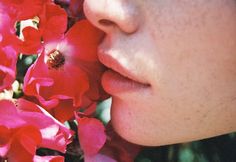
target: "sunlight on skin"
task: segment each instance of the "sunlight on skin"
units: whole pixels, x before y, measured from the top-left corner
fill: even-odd
[[[106,54],[98,54],[102,63],[107,63],[104,58],[116,58],[115,65],[110,65],[110,68],[129,78],[128,74],[124,73],[115,67],[121,67],[129,71],[139,83],[151,85],[145,88],[141,87],[127,92],[127,88],[122,88],[122,84],[127,86],[129,81],[119,77],[115,80],[105,76],[112,76],[113,72],[105,73],[103,80],[103,86],[113,97],[111,112],[111,121],[116,131],[124,138],[134,143],[152,146],[164,145],[197,140],[220,135],[236,131],[236,111],[235,107],[236,101],[236,23],[235,19],[236,15],[236,0],[212,0],[208,1],[200,0],[193,1],[179,0],[113,0],[115,1],[101,0],[98,5],[95,0],[85,0],[84,7],[87,18],[96,26],[105,32],[106,36],[98,49]],[[107,24],[101,23],[101,20],[106,20]],[[117,10],[113,9],[116,5]]]

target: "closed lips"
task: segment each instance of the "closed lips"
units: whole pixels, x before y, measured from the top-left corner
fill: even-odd
[[[146,86],[150,86],[151,85],[147,83],[136,76],[130,71],[128,70],[120,64],[118,60],[114,59],[111,55],[104,53],[99,53],[98,55],[100,62],[106,66],[106,68],[107,66],[110,72],[113,71],[117,73],[123,77],[124,77],[129,80],[133,81]]]

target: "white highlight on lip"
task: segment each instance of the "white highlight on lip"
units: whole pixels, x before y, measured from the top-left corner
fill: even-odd
[[[119,50],[114,49],[110,49],[112,50],[108,50],[110,51],[108,52],[113,54],[111,55],[115,60],[119,60],[118,61],[121,65],[123,67],[129,71],[134,72],[132,71],[131,70],[131,66],[130,68],[131,63],[129,62],[127,58],[123,57],[120,53]],[[115,68],[114,70],[116,70]]]
[[[153,49],[153,47],[148,48],[148,50],[145,48],[139,47],[141,46],[128,47],[126,45],[122,46],[115,46],[114,48],[110,48],[107,50],[102,51],[102,53],[106,53],[112,57],[113,59],[118,61],[121,66],[125,68],[125,69],[138,77],[143,77],[138,79],[140,79],[143,81],[148,83],[148,78],[145,78],[146,74],[145,73],[151,71],[149,70],[153,71],[157,65],[156,64],[153,59],[150,59],[150,57],[146,58],[145,54],[148,53],[152,53]],[[127,42],[127,45],[131,44],[129,43],[131,42]],[[143,40],[147,40],[147,38]],[[115,68],[112,70],[116,70]],[[124,43],[120,44],[123,45],[123,44]],[[126,77],[130,78],[127,76],[126,76]],[[138,65],[143,65],[141,66]]]
[[[120,63],[125,67],[129,67],[129,64],[126,58],[121,56],[122,55],[120,55],[118,50],[111,50],[111,52],[113,55],[111,56],[115,57],[113,58],[119,60],[119,64]]]

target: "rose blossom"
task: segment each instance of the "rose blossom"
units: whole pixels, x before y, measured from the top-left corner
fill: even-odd
[[[44,43],[42,52],[34,64],[28,69],[24,82],[24,91],[26,95],[36,97],[40,103],[44,107],[59,120],[63,122],[73,117],[74,111],[80,107],[86,108],[95,102],[106,97],[107,97],[100,84],[100,78],[105,68],[98,62],[97,53],[97,46],[102,37],[102,33],[91,25],[86,19],[78,22],[73,26],[69,30],[62,39],[59,39]]]
[[[5,100],[1,100],[0,103],[0,157],[7,158],[9,162],[22,161],[27,162],[31,162],[33,158],[39,159],[35,154],[37,148],[42,147],[53,149],[63,152],[65,152],[66,144],[70,143],[70,139],[72,134],[66,127],[62,125],[40,107],[31,102],[21,99],[17,102],[18,106],[16,107],[12,102]],[[47,157],[40,157],[46,160]]]

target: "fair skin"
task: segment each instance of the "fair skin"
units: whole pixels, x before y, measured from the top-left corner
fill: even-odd
[[[143,145],[152,146],[157,146],[192,141],[224,134],[236,131],[236,32],[236,0],[192,0],[194,1],[183,0],[85,0],[84,5],[84,10],[87,17],[94,25],[104,31],[106,35],[102,43],[100,44],[98,53],[100,61],[111,69],[103,75],[102,82],[104,89],[112,95],[113,102],[111,112],[112,123],[116,131],[125,139],[131,142]]]

